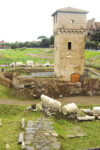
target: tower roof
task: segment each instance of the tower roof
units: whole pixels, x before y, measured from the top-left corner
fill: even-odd
[[[55,11],[52,15],[53,17],[56,13],[60,12],[69,13],[74,13],[87,14],[88,12],[88,11],[75,8],[69,7],[65,7],[67,8],[62,8]]]

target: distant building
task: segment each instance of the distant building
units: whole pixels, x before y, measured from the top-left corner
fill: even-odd
[[[56,76],[57,76],[59,80],[63,80],[68,81],[74,83],[82,81],[80,79],[83,74],[84,76],[84,50],[85,46],[86,30],[86,15],[88,12],[84,10],[77,9],[69,7],[61,9],[59,9],[53,13],[54,26],[53,27],[54,31],[55,45],[55,50],[54,55],[55,53],[54,60],[54,72]]]
[[[9,46],[5,44],[9,42],[5,42],[3,39],[1,42],[0,40],[0,49],[10,49],[10,46]]]
[[[92,34],[96,31],[100,31],[100,22],[95,22],[95,18],[91,18],[93,19],[87,21],[87,40],[90,40],[91,36],[91,34]]]

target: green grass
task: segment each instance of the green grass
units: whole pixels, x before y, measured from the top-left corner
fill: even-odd
[[[95,59],[97,60],[91,61],[94,63],[100,65],[100,58]]]
[[[0,98],[11,98],[11,94],[12,96],[11,91],[9,88],[8,88],[0,84]]]
[[[15,90],[11,88],[10,89],[6,87],[1,84],[0,85],[0,99],[7,99],[20,100],[27,100],[25,99],[29,100],[33,100],[31,99],[27,99],[25,95],[21,94],[23,95],[20,94],[19,96],[19,93]]]
[[[26,106],[16,106],[4,105],[0,105],[0,117],[2,120],[2,127],[0,127],[0,150],[5,150],[6,148],[6,144],[9,144],[10,146],[9,150],[20,150],[21,148],[21,146],[17,144],[18,136],[21,131],[20,126],[20,122],[23,117],[26,119],[24,120],[35,120],[41,116],[42,114],[38,112],[39,113],[28,112],[30,113],[25,113]]]
[[[44,56],[51,56],[53,52],[53,49],[48,49],[36,48],[38,49],[32,48],[27,49],[29,48],[23,50],[19,49],[10,49],[2,51],[0,53],[2,53],[2,55],[0,59],[0,64],[5,64],[5,62],[8,63],[22,61],[20,62],[26,63],[27,60],[33,60],[35,62],[43,63],[47,62],[47,59],[43,58],[39,58],[35,56],[34,57],[27,55],[30,54],[37,54],[37,56],[41,54]],[[51,59],[48,60],[52,63],[53,60]]]
[[[61,150],[75,150],[86,149],[96,147],[100,147],[100,133],[99,135],[100,129],[100,121],[95,120],[95,121],[82,122],[78,122],[74,120],[56,119],[53,117],[51,117],[51,119],[54,123],[54,125],[55,129],[58,134],[58,139],[61,143]],[[35,113],[36,112],[29,112],[25,113],[25,110],[27,106],[16,106],[4,105],[0,105],[0,117],[2,120],[2,127],[0,127],[0,150],[7,149],[5,148],[6,144],[8,144],[10,145],[10,149],[8,150],[19,150],[22,148],[18,145],[17,144],[18,136],[21,131],[20,126],[20,122],[23,117],[26,119],[24,120],[35,120],[43,115],[39,112]],[[72,128],[76,126],[79,126],[82,130],[84,132],[88,135],[85,137],[68,138],[68,135]]]
[[[90,51],[86,50],[85,53],[85,60],[88,60],[99,55],[100,55],[100,51]]]
[[[0,51],[1,54],[2,52],[2,55],[0,59],[0,64],[5,64],[5,62],[8,63],[22,61],[20,62],[26,63],[27,60],[33,60],[36,64],[37,62],[42,64],[48,62],[46,61],[50,61],[50,63],[53,63],[53,59],[43,58],[39,58],[37,57],[41,55],[45,57],[46,56],[53,56],[54,50],[55,49],[45,48],[28,48],[22,49],[16,48],[18,49],[10,49],[2,51]],[[95,57],[99,55],[100,55],[100,51],[90,51],[86,50],[85,53],[85,60],[89,60],[90,58]],[[30,56],[27,54],[35,54],[38,56]]]
[[[76,121],[71,121],[60,119],[61,120],[56,120],[54,121],[54,125],[56,130],[59,135],[59,136],[58,140],[59,139],[61,143],[61,150],[75,150],[86,149],[91,148],[100,147],[100,135],[98,134],[100,131],[100,121],[98,121],[80,122],[80,123]],[[70,138],[68,137],[69,131],[71,131],[72,128],[76,126],[79,126],[87,135],[86,137],[82,137]]]

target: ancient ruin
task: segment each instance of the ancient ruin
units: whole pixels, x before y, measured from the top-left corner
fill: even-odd
[[[55,12],[53,13],[54,23],[54,28],[55,46],[55,52],[54,61],[55,65],[54,69],[55,75],[59,78],[57,79],[68,81],[73,83],[80,82],[81,78],[84,74],[84,51],[86,32],[86,15],[88,12],[83,10],[67,7],[68,8],[59,9]]]
[[[91,36],[91,34],[92,34],[96,31],[100,31],[100,22],[96,22],[95,19],[96,18],[93,18],[87,21],[87,40],[90,40]]]

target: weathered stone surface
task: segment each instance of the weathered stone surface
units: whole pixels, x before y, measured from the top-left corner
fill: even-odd
[[[100,120],[100,116],[98,116],[98,120]]]
[[[82,83],[79,87],[79,84],[70,84],[66,81],[57,80],[57,78],[24,78],[18,76],[14,76],[12,81],[12,85],[16,90],[18,89],[22,89],[17,91],[17,92],[22,95],[22,92],[26,97],[35,98],[41,98],[39,97],[43,94],[51,97],[58,98],[62,95],[62,97],[70,96],[83,95],[89,95],[89,91],[90,91],[90,95],[100,95],[100,79],[94,79],[84,78],[84,82],[83,80]],[[25,87],[26,84],[30,84],[31,88],[29,87]],[[94,85],[96,85],[96,88],[94,88]]]
[[[18,140],[18,144],[22,144],[24,140],[24,132],[21,132],[19,135]]]
[[[23,62],[16,62],[16,66],[23,66],[24,65]]]
[[[100,113],[100,107],[93,107],[93,113],[98,115],[99,117]]]
[[[42,103],[43,106],[47,108],[49,107],[51,110],[54,109],[60,112],[61,110],[61,102],[60,102],[49,97],[45,95],[41,95]]]
[[[79,110],[78,109],[77,105],[74,103],[70,103],[72,104],[65,105],[62,107],[62,111],[64,115],[77,114]]]
[[[92,116],[93,114],[92,110],[88,109],[80,109],[81,111],[88,115]]]
[[[36,148],[36,150],[41,150],[43,148],[39,145],[37,145]]]
[[[60,20],[55,23],[54,22],[54,27],[55,47],[55,53],[54,62],[55,68],[54,66],[54,71],[59,80],[71,81],[71,78],[72,74],[76,73],[76,72],[83,76],[84,72],[84,52],[85,36],[85,32],[87,32],[83,29],[86,29],[86,14],[83,15],[80,13],[81,14],[71,13],[69,11],[63,10],[67,12],[65,13],[61,13],[57,12],[57,20]],[[54,17],[54,21],[56,20],[56,12],[53,17]],[[69,41],[71,41],[70,44],[70,50],[68,47]],[[74,23],[71,23],[71,21],[74,21]],[[71,46],[71,44],[73,45],[75,46]],[[73,24],[75,25],[72,25]]]
[[[89,115],[82,117],[77,117],[77,120],[80,121],[90,121],[95,120],[95,116],[87,116]]]
[[[0,76],[0,83],[9,88],[10,88],[11,84],[11,80],[6,78],[2,76]]]
[[[57,131],[54,131],[54,127],[52,125],[54,124],[49,120],[51,119],[45,118],[39,118],[38,120],[33,122],[34,121],[28,121],[27,126],[25,129],[25,145],[29,147],[26,148],[29,150],[31,150],[34,146],[35,150],[59,150],[60,148],[60,144],[61,143],[57,142],[57,138],[55,138],[59,135],[55,132]],[[32,146],[33,144],[33,147]]]
[[[59,150],[60,148],[60,142],[54,142],[56,143],[52,143],[52,147],[56,150]]]
[[[69,138],[82,137],[87,136],[87,134],[83,132],[81,128],[78,126],[76,126],[71,129],[70,130],[68,136]]]
[[[33,141],[25,141],[25,145],[30,145],[32,142]]]
[[[25,146],[25,150],[35,150],[33,146]]]

